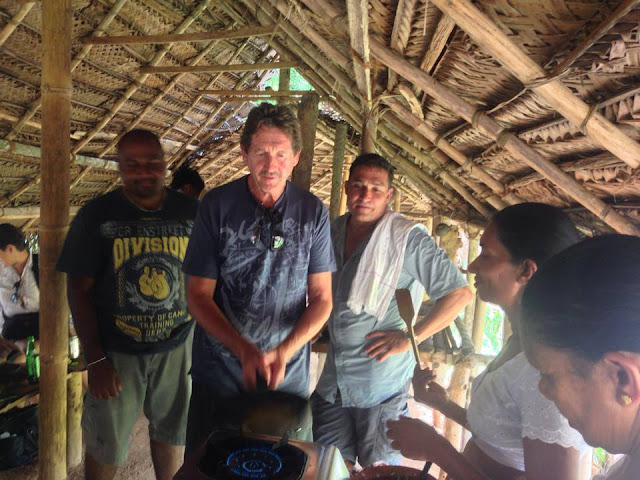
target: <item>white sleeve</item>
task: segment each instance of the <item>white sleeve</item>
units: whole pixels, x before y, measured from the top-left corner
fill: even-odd
[[[565,448],[572,447],[579,451],[583,451],[587,446],[580,433],[571,427],[566,419],[558,410],[554,403],[542,395],[538,388],[540,373],[528,363],[523,373],[518,402],[520,407],[522,423],[522,437],[540,441],[550,444],[557,444]]]

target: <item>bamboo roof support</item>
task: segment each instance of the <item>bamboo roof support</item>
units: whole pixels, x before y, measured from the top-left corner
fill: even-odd
[[[395,192],[394,190],[394,209],[395,211],[400,213],[401,212],[402,198],[402,194],[400,190],[396,190]]]
[[[414,14],[414,10],[417,0],[399,0],[397,6],[391,34],[390,43],[391,48],[400,54],[403,54],[410,36],[411,28],[411,22]],[[397,82],[397,77],[393,71],[389,71],[389,75],[387,85],[387,90],[392,91]]]
[[[242,162],[242,157],[238,156],[219,169],[207,178],[206,183],[209,183],[230,169],[236,167],[237,169],[238,164]]]
[[[271,97],[288,97],[301,96],[313,94],[313,92],[306,90],[259,90],[223,89],[216,89],[214,90],[209,89],[205,90],[200,90],[199,94],[222,96],[232,96],[243,97],[250,96],[257,97],[264,96],[266,101]]]
[[[556,166],[546,160],[537,152],[515,136],[506,130],[494,120],[425,73],[414,66],[377,41],[371,41],[372,53],[379,61],[393,69],[400,75],[413,82],[428,94],[472,124],[482,132],[494,139],[503,139],[505,148],[518,158],[553,182],[575,200],[584,206],[618,232],[637,235],[640,231],[631,221],[613,210],[573,178],[566,174]]]
[[[292,173],[292,183],[305,190],[310,191],[313,162],[316,140],[316,133],[319,110],[319,97],[315,94],[305,96],[299,103],[297,115],[300,125],[302,141],[300,154],[298,163]]]
[[[178,118],[168,127],[164,131],[160,133],[159,137],[162,138],[171,132],[184,117],[188,117],[199,101],[204,97],[200,93],[192,102],[191,106],[186,110],[182,116]],[[229,63],[234,61],[248,45],[248,40],[243,42],[241,46],[236,49],[231,57],[228,61]],[[219,73],[213,77],[207,84],[205,88],[212,88],[222,75],[222,73]],[[258,59],[258,62],[266,58],[268,54],[268,51],[262,54]],[[219,112],[223,107],[221,104],[216,110]],[[182,75],[177,75],[174,79],[182,78]],[[245,74],[242,78],[248,78],[249,74]]]
[[[31,105],[27,111],[6,137],[7,140],[13,140],[18,134],[29,120],[31,120],[35,114],[40,109],[42,102],[42,98],[40,95]],[[126,2],[128,0],[117,0],[111,8],[107,15],[104,17],[94,31],[94,35],[101,35],[112,22]],[[73,72],[78,65],[84,60],[92,47],[92,46],[86,44],[74,58],[71,64],[71,71]]]
[[[364,100],[365,112],[371,109],[372,96],[370,58],[369,45],[369,34],[368,21],[369,17],[368,8],[369,0],[346,0],[346,6],[348,21],[350,43],[356,82]],[[369,146],[367,142],[362,142],[366,145]]]
[[[542,97],[550,106],[576,125],[580,126],[583,131],[605,148],[634,168],[640,165],[640,145],[623,133],[612,123],[572,93],[559,79],[547,76],[545,70],[531,59],[501,30],[483,13],[468,0],[431,0],[439,9],[448,15],[487,52],[513,73],[520,81]]]
[[[90,45],[100,45],[161,44],[166,43],[171,44],[185,42],[195,42],[214,41],[273,35],[277,30],[277,26],[253,26],[245,28],[233,30],[226,30],[176,34],[156,35],[136,35],[114,36],[90,36],[82,39],[82,43]]]
[[[39,219],[41,211],[41,206],[29,206],[27,207],[8,207],[0,208],[0,220],[4,221]],[[76,206],[71,206],[69,209],[69,216],[71,217],[76,215],[80,207]]]
[[[0,207],[3,207],[16,199],[21,195],[32,188],[36,186],[40,183],[41,179],[40,173],[36,177],[30,180],[25,183],[11,194],[3,199],[0,200]]]
[[[282,69],[279,71],[278,86],[278,92],[290,91],[291,85],[291,69]],[[278,97],[277,101],[278,105],[286,105],[291,102],[285,97]]]
[[[443,14],[437,24],[434,34],[422,60],[419,65],[420,69],[432,75],[437,63],[446,47],[451,36],[455,28],[455,22],[448,15]]]
[[[31,218],[21,225],[21,227],[20,227],[23,232],[26,232],[31,229],[33,225],[38,219],[38,217],[33,217],[35,218]]]
[[[473,177],[484,184],[496,195],[487,197],[487,201],[499,210],[505,207],[510,203],[519,203],[522,201],[513,194],[510,202],[506,203],[501,197],[504,196],[506,191],[505,186],[488,174],[482,167],[477,165],[468,157],[454,147],[447,141],[443,139],[421,119],[415,115],[408,109],[403,106],[397,99],[390,98],[386,98],[382,101],[387,104],[395,115],[414,131],[414,137],[416,133],[430,141],[434,148],[431,152],[432,157],[440,162],[441,166],[446,164],[445,158],[450,158],[460,165],[461,169],[467,171]],[[395,124],[392,117],[386,119]],[[451,174],[455,173],[451,170],[447,169]],[[437,141],[437,145],[433,143]]]
[[[378,126],[378,121],[377,116],[373,110],[368,107],[364,107],[362,132],[360,148],[361,147],[361,154],[368,153],[376,153],[376,141]]]
[[[100,151],[99,155],[101,157],[110,151],[115,146],[125,133],[135,128],[153,109],[180,81],[186,74],[179,74],[172,78],[171,80],[162,90],[134,119],[123,131],[110,141],[108,145]],[[189,61],[188,65],[195,65],[209,54],[217,43],[217,41],[213,41],[202,50],[196,57]],[[182,114],[177,121],[184,116]]]
[[[17,27],[32,9],[36,2],[34,1],[25,1],[22,5],[18,11],[7,23],[0,32],[0,46],[2,46]]]
[[[286,69],[298,67],[298,63],[294,61],[282,61],[278,62],[266,63],[242,64],[209,65],[207,66],[175,66],[143,67],[138,71],[143,74],[157,74],[162,73],[166,74],[181,73],[199,73],[234,72],[251,72],[267,70]]]
[[[487,218],[491,217],[491,212],[480,202],[473,197],[460,183],[457,179],[445,171],[442,171],[439,176],[454,190],[479,212],[483,216]],[[381,127],[381,132],[402,150],[414,156],[418,160],[424,161],[433,165],[433,158],[403,139],[393,131],[387,127]],[[416,166],[420,171],[424,170]]]
[[[190,137],[172,156],[168,163],[169,168],[177,162],[178,168],[187,156],[181,157],[186,150],[186,146],[197,141],[198,137],[223,109],[225,104],[222,103],[214,109],[200,125]],[[234,88],[239,88],[249,79],[253,72],[246,72],[241,77],[234,85]],[[186,114],[205,96],[202,94],[198,94]],[[244,44],[235,52],[233,57],[228,61],[231,62],[238,55],[247,44],[245,41]],[[259,61],[267,58],[270,52],[269,48],[259,56]],[[207,87],[211,87],[218,77],[218,75],[207,84]],[[239,111],[245,103],[237,106],[234,111]],[[175,127],[175,124],[167,129],[162,135],[166,134],[170,129]],[[208,137],[205,137],[201,143],[207,142]],[[266,70],[262,75],[264,76],[267,72]]]
[[[341,191],[343,187],[343,170],[347,132],[348,128],[348,124],[344,122],[339,122],[336,126],[335,130],[334,145],[332,168],[332,185],[330,197],[330,217],[331,221],[338,217],[340,203]]]
[[[40,393],[38,475],[40,480],[61,480],[67,478],[66,452],[67,406],[68,329],[68,308],[66,290],[65,274],[56,271],[56,264],[65,239],[69,222],[69,189],[70,163],[66,161],[70,153],[71,101],[72,90],[71,69],[71,47],[73,12],[71,0],[43,1],[42,10],[42,44],[43,48],[41,85],[42,97],[42,111],[41,212],[39,235],[40,253],[39,257],[40,271],[39,277],[40,297],[40,352],[41,374],[39,382]]]
[[[477,290],[475,284],[475,274],[470,272],[468,268],[476,259],[479,254],[479,242],[480,230],[474,226],[467,225],[466,230],[468,237],[467,271],[466,276],[467,283],[473,295],[472,301],[467,304],[465,308],[463,322],[470,335],[473,330],[473,320],[476,302],[476,296]]]
[[[212,158],[208,160],[204,163],[198,168],[198,171],[201,175],[215,165],[215,163],[230,154],[240,149],[240,143],[234,143],[228,147],[221,152],[217,154]]]
[[[73,150],[74,154],[78,152],[91,141],[96,134],[101,131],[139,88],[148,78],[149,74],[140,74],[116,102],[110,110],[84,138],[74,146]],[[207,7],[211,0],[202,0],[192,12],[180,23],[175,32],[179,34],[184,32]],[[165,56],[171,48],[171,43],[164,46],[155,53],[148,65],[156,66]]]

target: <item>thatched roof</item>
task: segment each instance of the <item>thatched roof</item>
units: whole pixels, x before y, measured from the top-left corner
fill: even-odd
[[[112,160],[118,135],[135,126],[157,131],[174,166],[185,162],[201,170],[210,188],[244,174],[237,134],[252,103],[200,92],[204,90],[261,89],[275,71],[159,73],[140,73],[144,67],[195,66],[291,61],[321,96],[322,111],[318,128],[312,176],[312,191],[328,202],[330,190],[334,129],[338,117],[350,124],[347,154],[357,154],[366,112],[378,119],[377,150],[398,165],[402,211],[420,219],[435,212],[462,221],[480,221],[498,208],[519,201],[542,201],[567,208],[585,228],[606,232],[610,225],[639,225],[640,189],[634,146],[619,139],[638,141],[640,114],[640,11],[633,2],[590,0],[565,1],[487,0],[474,4],[513,44],[502,49],[518,50],[544,68],[544,77],[529,82],[527,68],[518,69],[494,50],[457,16],[468,1],[392,0],[74,0],[72,131],[74,149],[71,202],[76,206],[114,187],[117,177]],[[34,228],[39,200],[39,152],[40,139],[41,3],[13,0],[0,6],[0,140],[0,207],[6,208],[4,218]],[[87,37],[186,34],[266,26],[254,36],[221,40],[166,43],[84,44]],[[553,103],[543,89],[559,81],[587,105],[581,123]],[[406,65],[429,75],[464,105],[458,108],[414,78]],[[598,112],[616,127],[609,144],[597,132]],[[544,168],[554,164],[569,175],[549,174]],[[511,132],[525,143],[519,147],[505,132]],[[445,3],[458,10],[443,13]],[[483,114],[468,115],[466,106]]]

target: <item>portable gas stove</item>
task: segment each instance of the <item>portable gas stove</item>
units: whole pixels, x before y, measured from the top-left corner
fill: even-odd
[[[349,475],[339,451],[334,446],[326,447],[315,443],[282,439],[270,436],[245,433],[223,431],[213,433],[204,445],[187,458],[183,467],[174,478],[185,480],[335,480],[348,480]]]

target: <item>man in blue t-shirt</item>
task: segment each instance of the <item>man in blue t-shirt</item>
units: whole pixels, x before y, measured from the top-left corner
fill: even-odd
[[[187,452],[204,440],[210,431],[224,423],[221,417],[226,405],[263,384],[268,388],[307,398],[309,386],[310,341],[323,327],[331,311],[331,273],[334,269],[328,212],[318,198],[286,181],[299,159],[301,138],[299,122],[289,108],[264,103],[250,111],[241,138],[241,154],[249,170],[249,175],[210,191],[201,202],[182,270],[189,275],[188,306],[197,323],[194,339],[192,377],[194,383],[187,430]],[[310,438],[309,428],[296,436]]]

